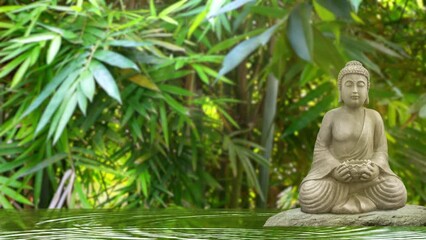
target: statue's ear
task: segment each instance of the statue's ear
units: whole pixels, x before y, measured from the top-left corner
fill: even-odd
[[[365,104],[368,105],[369,103],[369,96],[367,94],[367,97],[365,101]]]
[[[341,92],[339,89],[339,96],[338,101],[339,103],[343,103],[343,101],[341,96]]]

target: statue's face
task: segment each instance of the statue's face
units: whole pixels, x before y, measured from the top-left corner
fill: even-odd
[[[357,74],[349,74],[344,76],[342,80],[341,91],[341,97],[344,104],[349,107],[361,107],[365,103],[368,96],[367,80],[365,76]]]

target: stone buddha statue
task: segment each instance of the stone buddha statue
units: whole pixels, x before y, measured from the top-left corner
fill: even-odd
[[[299,198],[302,211],[308,213],[359,213],[377,210],[388,210],[401,208],[405,205],[407,196],[405,187],[401,180],[393,173],[388,164],[387,143],[383,121],[378,111],[363,107],[369,102],[368,93],[370,86],[370,79],[369,72],[357,61],[349,61],[338,75],[338,84],[340,96],[341,107],[331,110],[325,114],[316,141],[311,169],[300,185]]]

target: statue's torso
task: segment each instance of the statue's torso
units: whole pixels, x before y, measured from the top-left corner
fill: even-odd
[[[347,156],[351,154],[360,139],[361,133],[365,124],[372,124],[370,120],[366,109],[358,114],[350,114],[346,112],[342,111],[342,109],[336,109],[333,115],[333,121],[331,125],[331,135],[330,150],[337,159],[341,161],[348,160],[346,159],[341,159],[340,156]]]

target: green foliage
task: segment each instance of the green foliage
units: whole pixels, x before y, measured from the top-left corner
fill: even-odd
[[[18,5],[4,4],[0,8],[0,152],[0,203],[3,208],[21,208],[64,207],[66,197],[68,208],[115,207],[119,208],[184,206],[203,207],[254,207],[256,198],[266,200],[272,206],[278,193],[284,189],[279,205],[289,207],[296,205],[297,187],[309,169],[315,136],[323,113],[337,104],[336,75],[346,61],[354,59],[362,61],[372,74],[371,106],[384,116],[390,148],[390,164],[408,186],[409,202],[425,204],[426,190],[424,140],[426,103],[424,95],[424,40],[421,33],[424,29],[424,11],[415,2],[383,1],[380,9],[365,1],[257,1],[205,1],[193,0],[171,1],[77,1],[41,1]],[[265,105],[267,78],[273,75],[278,81],[278,97],[267,101],[277,106],[276,114]],[[275,129],[273,149],[262,140],[263,119],[274,119]],[[271,186],[261,185],[258,180],[259,169],[271,168]],[[269,188],[274,197],[265,195]]]
[[[209,155],[202,150],[208,147],[221,148],[222,139],[228,139],[216,116],[223,117],[238,126],[231,116],[217,104],[212,106],[216,112],[214,116],[206,114],[202,111],[203,101],[197,100],[203,98],[192,85],[208,93],[208,84],[215,78],[231,81],[219,75],[214,69],[223,57],[198,53],[195,45],[178,34],[186,22],[186,18],[178,16],[185,10],[196,10],[200,5],[200,1],[180,1],[159,10],[151,1],[149,12],[141,10],[128,11],[111,8],[99,1],[81,2],[70,2],[69,6],[48,2],[42,2],[3,8],[2,22],[7,23],[1,33],[3,39],[0,74],[5,87],[3,91],[8,108],[3,108],[4,122],[0,128],[2,139],[9,150],[12,144],[20,149],[6,152],[0,167],[10,178],[10,188],[4,183],[1,193],[10,198],[11,203],[33,204],[19,193],[24,188],[24,194],[36,203],[35,207],[47,207],[46,201],[56,192],[50,206],[62,207],[62,192],[70,189],[59,183],[61,176],[70,176],[70,170],[77,175],[73,190],[68,200],[69,207],[105,207],[166,206],[172,203],[202,206],[206,203],[203,197],[203,192],[224,188],[208,172],[216,163],[211,164],[204,162],[204,158],[222,158],[226,163],[226,154],[214,150]],[[252,148],[260,148],[248,141],[228,140],[235,143],[239,158],[245,169],[249,186],[260,192],[255,170],[254,163],[266,163]],[[30,192],[26,184],[19,185],[17,179],[35,182]],[[3,196],[2,207],[12,207]],[[212,133],[204,133],[204,128],[212,128]],[[203,79],[195,79],[194,72],[201,75]],[[40,191],[48,192],[47,196],[43,196]],[[221,96],[213,101],[221,101]],[[16,192],[11,187],[19,187]]]

